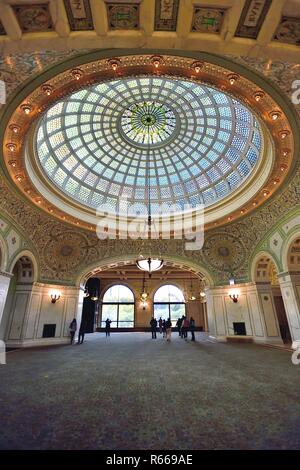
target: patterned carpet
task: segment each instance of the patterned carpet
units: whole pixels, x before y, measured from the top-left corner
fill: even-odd
[[[7,366],[0,366],[0,449],[9,449],[202,449],[300,449],[300,366],[291,365],[291,352],[260,347],[252,344],[225,344],[210,342],[204,334],[196,333],[197,342],[186,342],[173,333],[172,342],[168,343],[159,336],[153,341],[147,333],[115,333],[109,338],[96,332],[82,345],[52,347],[10,352],[7,356]]]

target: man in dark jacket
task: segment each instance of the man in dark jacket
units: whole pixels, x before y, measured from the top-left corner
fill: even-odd
[[[152,317],[151,321],[150,322],[151,329],[152,335],[152,339],[156,339],[157,322],[156,318]]]

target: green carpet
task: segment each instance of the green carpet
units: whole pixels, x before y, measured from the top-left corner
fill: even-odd
[[[300,366],[291,365],[291,352],[265,348],[251,344],[225,344],[209,342],[204,334],[196,333],[197,343],[186,342],[173,333],[172,342],[168,343],[159,336],[153,341],[148,333],[115,333],[109,339],[99,332],[89,336],[83,345],[49,347],[11,352],[7,356],[7,366],[0,366],[0,420],[1,424],[0,449],[228,449],[300,449]]]

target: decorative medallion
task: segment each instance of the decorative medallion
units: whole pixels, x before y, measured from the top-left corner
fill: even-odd
[[[139,29],[139,4],[125,3],[107,3],[108,21],[109,28],[113,30],[122,29]]]
[[[53,31],[53,25],[49,9],[49,4],[34,4],[32,5],[11,5],[14,11],[18,20],[22,32],[38,32]]]
[[[246,0],[239,22],[239,23],[234,36],[247,38],[256,39],[260,31],[262,25],[266,17],[271,4],[271,0]]]
[[[1,21],[0,22],[0,35],[6,35],[6,32],[3,25]]]
[[[174,112],[164,104],[151,101],[153,102],[143,102],[138,104],[134,104],[127,109],[126,109],[121,118],[121,127],[125,138],[134,144],[141,145],[151,145],[151,146],[164,143],[172,137],[176,124],[176,118]]]
[[[191,31],[193,32],[216,33],[216,34],[220,33],[221,28],[226,10],[227,9],[202,7],[194,6],[194,10],[193,15]]]
[[[52,237],[45,247],[43,253],[47,266],[54,271],[71,271],[77,268],[85,260],[88,250],[88,243],[84,235],[71,231],[66,231]]]
[[[246,249],[240,240],[226,233],[218,233],[211,236],[206,236],[202,251],[205,261],[208,266],[221,271],[234,272],[240,268],[243,264],[246,256]]]
[[[154,30],[159,31],[176,31],[179,5],[179,0],[156,0],[155,9],[155,19]]]
[[[64,0],[65,8],[67,13],[70,29],[73,31],[90,30],[94,30],[92,15],[90,5],[90,0]]]
[[[296,45],[300,45],[300,18],[285,17],[283,16],[276,31],[273,39],[282,42]]]

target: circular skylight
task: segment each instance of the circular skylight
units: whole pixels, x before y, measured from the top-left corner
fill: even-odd
[[[173,210],[182,210],[202,204],[209,206],[221,200],[235,190],[248,178],[260,157],[261,149],[261,132],[259,123],[253,114],[239,102],[228,95],[208,86],[194,82],[149,76],[137,78],[125,78],[91,86],[73,94],[53,106],[45,113],[38,126],[36,141],[37,156],[43,171],[56,187],[74,200],[90,208],[104,207],[108,212],[127,212],[126,204],[118,203],[126,197],[127,205],[136,204],[142,214],[147,212],[146,203],[150,195],[152,214]]]

